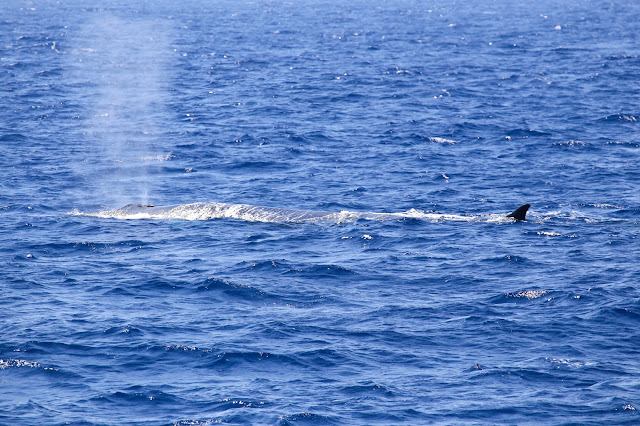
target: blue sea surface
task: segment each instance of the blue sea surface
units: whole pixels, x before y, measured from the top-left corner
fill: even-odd
[[[7,0],[0,9],[0,424],[143,425],[269,424],[639,424],[640,420],[640,7],[639,1],[417,1],[155,1]],[[505,215],[524,203],[532,204],[525,222]]]

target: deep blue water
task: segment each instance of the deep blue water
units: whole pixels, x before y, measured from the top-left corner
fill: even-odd
[[[427,424],[432,423],[637,424],[640,406],[640,3],[633,1],[416,1],[348,2],[308,0],[302,4],[273,1],[7,1],[0,8],[0,424]],[[502,217],[524,202],[532,205],[526,222]],[[136,213],[120,207],[136,202],[162,207]]]

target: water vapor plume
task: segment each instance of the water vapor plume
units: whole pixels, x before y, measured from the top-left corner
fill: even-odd
[[[95,162],[90,178],[105,205],[121,205],[132,201],[147,202],[150,186],[148,168],[150,159],[169,157],[160,147],[162,128],[161,124],[168,91],[168,60],[170,53],[166,24],[142,19],[137,16],[132,19],[120,17],[106,12],[96,12],[94,17],[79,31],[73,53],[73,69],[83,81],[82,102],[85,109],[85,140],[93,149],[93,156],[86,161]]]

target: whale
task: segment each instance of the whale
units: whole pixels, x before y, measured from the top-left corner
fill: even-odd
[[[254,222],[289,223],[338,223],[351,222],[363,219],[378,221],[419,219],[434,222],[454,221],[477,222],[504,222],[510,220],[517,222],[526,221],[526,214],[531,205],[527,204],[522,205],[509,214],[445,214],[414,209],[406,211],[393,213],[350,211],[323,211],[292,209],[241,204],[213,202],[196,202],[180,205],[158,206],[151,204],[129,204],[117,209],[91,213],[75,213],[83,215],[106,218],[129,219],[175,219],[188,220],[235,219]]]
[[[506,216],[512,218],[513,218],[517,221],[525,221],[526,219],[526,214],[529,208],[530,208],[530,204],[526,204],[522,205],[516,209],[511,213]]]

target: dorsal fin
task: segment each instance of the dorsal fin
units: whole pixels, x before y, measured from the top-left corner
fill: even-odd
[[[507,215],[507,217],[511,217],[516,219],[517,220],[521,221],[525,221],[526,214],[529,208],[530,208],[530,204],[525,204],[519,207],[511,213]]]

